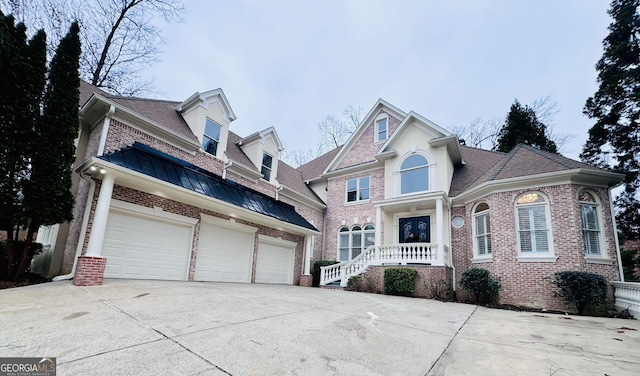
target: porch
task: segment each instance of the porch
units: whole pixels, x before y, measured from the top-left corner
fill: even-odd
[[[320,286],[325,286],[339,281],[340,287],[346,287],[350,277],[362,274],[369,266],[402,265],[416,265],[451,266],[451,257],[449,248],[443,244],[429,243],[399,243],[397,244],[375,245],[370,246],[353,259],[328,266],[320,267]]]

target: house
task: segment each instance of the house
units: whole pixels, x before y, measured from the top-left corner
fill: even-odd
[[[283,145],[274,127],[242,137],[230,130],[236,117],[222,89],[195,94],[182,102],[117,97],[82,82],[81,89],[81,133],[78,141],[75,213],[73,222],[44,230],[55,250],[51,271],[60,271],[77,284],[100,284],[103,278],[136,278],[311,285],[310,267],[314,261],[335,259],[341,262],[322,271],[322,284],[337,282],[344,286],[350,276],[362,273],[377,273],[393,264],[417,268],[425,279],[448,282],[455,290],[461,273],[472,267],[483,267],[502,280],[501,303],[550,308],[562,305],[550,293],[548,278],[561,269],[595,271],[612,281],[621,280],[620,258],[612,212],[611,189],[620,183],[623,176],[521,144],[507,154],[463,146],[455,135],[415,112],[407,113],[380,99],[376,102],[346,144],[296,169],[279,160]]]

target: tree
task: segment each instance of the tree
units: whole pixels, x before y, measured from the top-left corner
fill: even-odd
[[[624,190],[615,200],[618,228],[627,239],[640,239],[640,204],[638,199],[640,156],[640,18],[638,14],[639,0],[613,0],[608,13],[614,19],[609,28],[609,33],[603,42],[604,53],[596,65],[598,88],[594,95],[587,99],[584,109],[585,115],[596,121],[590,129],[588,138],[580,156],[584,162],[625,174],[624,182]]]
[[[14,25],[13,16],[6,17],[0,12],[2,23],[0,27],[0,68],[2,72],[1,84],[5,89],[0,100],[0,155],[0,196],[2,200],[0,208],[1,219],[0,230],[7,233],[6,255],[7,254],[6,276],[14,280],[21,277],[33,255],[30,251],[33,237],[41,225],[48,225],[70,220],[73,198],[70,192],[71,182],[71,169],[75,150],[74,141],[78,133],[79,73],[80,44],[78,23],[72,24],[68,34],[62,39],[50,65],[50,71],[47,81],[46,68],[46,37],[44,31],[38,31],[30,41],[26,42],[26,27],[22,24]],[[26,239],[24,243],[17,242],[19,230],[26,230]]]
[[[517,144],[522,143],[550,152],[557,153],[557,147],[555,143],[546,136],[546,125],[539,121],[534,110],[528,106],[522,106],[516,99],[508,114],[505,122],[498,134],[497,145],[497,150],[503,152],[510,152]]]
[[[83,79],[98,87],[122,95],[134,96],[153,91],[153,81],[141,79],[143,70],[158,60],[160,52],[158,46],[163,42],[160,30],[155,23],[160,17],[168,22],[181,21],[184,13],[184,8],[180,0],[1,0],[0,4],[14,13],[18,19],[45,29],[49,35],[55,36],[58,41],[67,26],[74,20],[78,20],[81,26],[81,38],[83,47],[80,72]]]

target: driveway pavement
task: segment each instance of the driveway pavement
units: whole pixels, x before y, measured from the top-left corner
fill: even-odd
[[[463,304],[303,287],[189,282],[106,280],[102,287],[77,287],[68,282],[55,282],[0,291],[0,357],[57,357],[58,375],[448,375],[638,375],[640,371],[640,321],[494,310]]]

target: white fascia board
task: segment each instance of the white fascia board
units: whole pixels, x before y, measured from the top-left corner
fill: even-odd
[[[287,196],[290,198],[300,202],[307,205],[314,207],[314,208],[323,210],[326,209],[326,205],[320,202],[314,200],[284,185],[279,186],[282,187],[282,191],[280,194]]]
[[[86,176],[92,175],[85,172],[92,166],[105,169],[116,177],[114,184],[138,190],[151,194],[216,212],[236,218],[284,231],[300,235],[318,235],[320,232],[279,220],[275,218],[240,207],[161,180],[97,158],[93,157],[84,162],[76,171]],[[158,191],[158,186],[164,188],[164,192]],[[94,176],[100,176],[99,172]]]
[[[376,161],[372,161],[357,165],[348,167],[342,169],[336,170],[326,173],[321,176],[324,178],[329,178],[349,174],[368,171],[377,169],[383,167],[383,163],[377,159]]]
[[[259,132],[263,140],[266,135],[271,134],[274,139],[276,143],[276,147],[280,153],[284,149],[283,144],[280,139],[274,127],[272,126],[270,127],[265,129]]]
[[[465,204],[488,194],[511,191],[521,189],[534,189],[565,184],[577,184],[598,185],[602,187],[611,187],[614,182],[618,181],[615,185],[619,184],[624,175],[610,172],[603,172],[580,168],[576,169],[552,172],[548,173],[511,178],[485,182],[450,199],[458,205]]]
[[[374,116],[379,110],[383,108],[389,112],[393,116],[401,119],[406,117],[405,113],[389,103],[382,99],[378,99],[378,100],[360,123],[357,128],[352,134],[342,148],[329,164],[323,173],[324,174],[332,170],[343,158],[351,148],[357,139],[359,139],[363,134],[367,124],[373,120]]]
[[[262,179],[262,174],[254,168],[252,168],[238,162],[229,159],[226,166],[227,170],[238,174],[256,183],[261,177]]]
[[[428,141],[429,144],[433,146],[446,146],[448,154],[451,159],[455,165],[462,164],[463,162],[463,157],[461,148],[458,137],[452,134],[451,135],[438,138]]]
[[[221,88],[217,88],[203,93],[197,92],[192,95],[187,99],[178,105],[175,109],[179,112],[188,111],[191,106],[196,105],[202,105],[210,98],[215,96],[219,97],[222,104],[223,109],[227,112],[228,119],[230,122],[236,120],[237,118],[228,101],[224,92]]]
[[[83,108],[83,115],[91,109],[87,106],[91,101],[91,106],[99,101],[109,106],[115,106],[116,112],[113,117],[118,118],[117,113],[119,112],[127,117],[138,121],[135,124],[125,120],[125,124],[146,133],[150,133],[154,136],[185,151],[192,153],[200,149],[201,145],[185,138],[167,129],[160,124],[129,109],[109,99],[98,94],[94,95]]]

